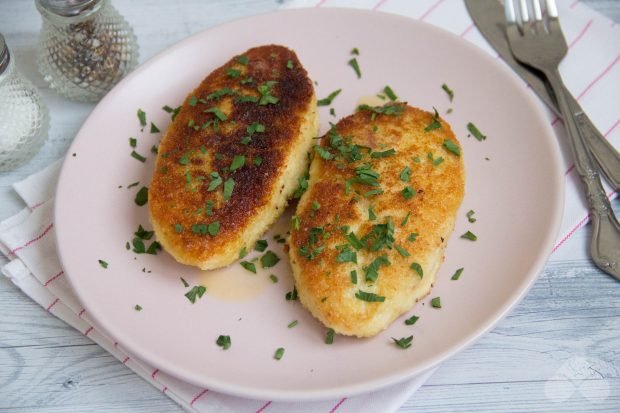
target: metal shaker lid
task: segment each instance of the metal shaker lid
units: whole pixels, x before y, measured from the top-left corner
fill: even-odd
[[[7,68],[9,64],[10,60],[10,55],[8,47],[5,41],[4,37],[1,32],[0,35],[0,74],[2,74]]]
[[[64,17],[75,17],[87,12],[91,12],[100,7],[102,0],[37,0],[38,5],[39,5],[46,10],[54,14]]]

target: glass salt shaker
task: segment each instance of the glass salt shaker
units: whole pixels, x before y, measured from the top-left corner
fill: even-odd
[[[97,101],[137,65],[138,51],[136,38],[131,27],[108,0],[35,0],[36,6],[43,19],[43,23],[37,55],[39,70],[50,86],[60,94],[70,99],[82,101]]]
[[[12,57],[4,38],[0,32],[0,171],[9,171],[19,166],[29,160],[39,151],[47,136],[49,125],[47,108],[35,86],[17,71]]]

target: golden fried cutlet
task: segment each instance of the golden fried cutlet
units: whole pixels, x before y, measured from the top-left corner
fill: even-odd
[[[237,259],[244,248],[250,249],[254,243],[282,213],[288,200],[307,168],[312,139],[319,132],[314,90],[307,73],[293,51],[282,46],[268,45],[247,50],[211,73],[187,97],[160,143],[154,174],[149,190],[149,207],[151,220],[159,242],[179,262],[205,269],[212,269],[228,265]]]
[[[438,116],[400,103],[379,107],[364,107],[355,114],[341,120],[322,139],[320,145],[315,146],[307,190],[300,200],[292,224],[289,254],[300,302],[320,321],[340,334],[366,337],[376,335],[403,313],[411,309],[418,300],[429,293],[443,258],[447,240],[454,228],[455,217],[464,195],[464,168],[460,145],[448,124]]]

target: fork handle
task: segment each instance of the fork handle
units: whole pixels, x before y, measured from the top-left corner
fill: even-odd
[[[563,115],[565,128],[566,127],[575,163],[575,167],[585,187],[586,197],[593,225],[593,232],[591,246],[592,259],[599,268],[618,279],[619,263],[606,257],[601,257],[598,253],[598,245],[613,244],[616,239],[611,235],[620,228],[617,220],[614,215],[609,201],[602,186],[598,172],[594,167],[590,155],[568,101],[566,88],[557,69],[549,69],[544,72],[557,98],[559,108]]]
[[[592,123],[579,104],[570,94],[567,90],[564,90],[564,94],[568,101],[570,112],[575,119],[580,134],[590,153],[600,168],[603,175],[616,191],[620,191],[620,154],[614,147],[598,130]]]

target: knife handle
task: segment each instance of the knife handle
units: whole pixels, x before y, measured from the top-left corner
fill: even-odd
[[[601,170],[603,175],[616,191],[620,191],[620,154],[592,123],[579,104],[572,96],[569,92],[565,91],[565,95],[567,98],[570,109],[575,119],[577,128],[584,141],[588,150]]]

